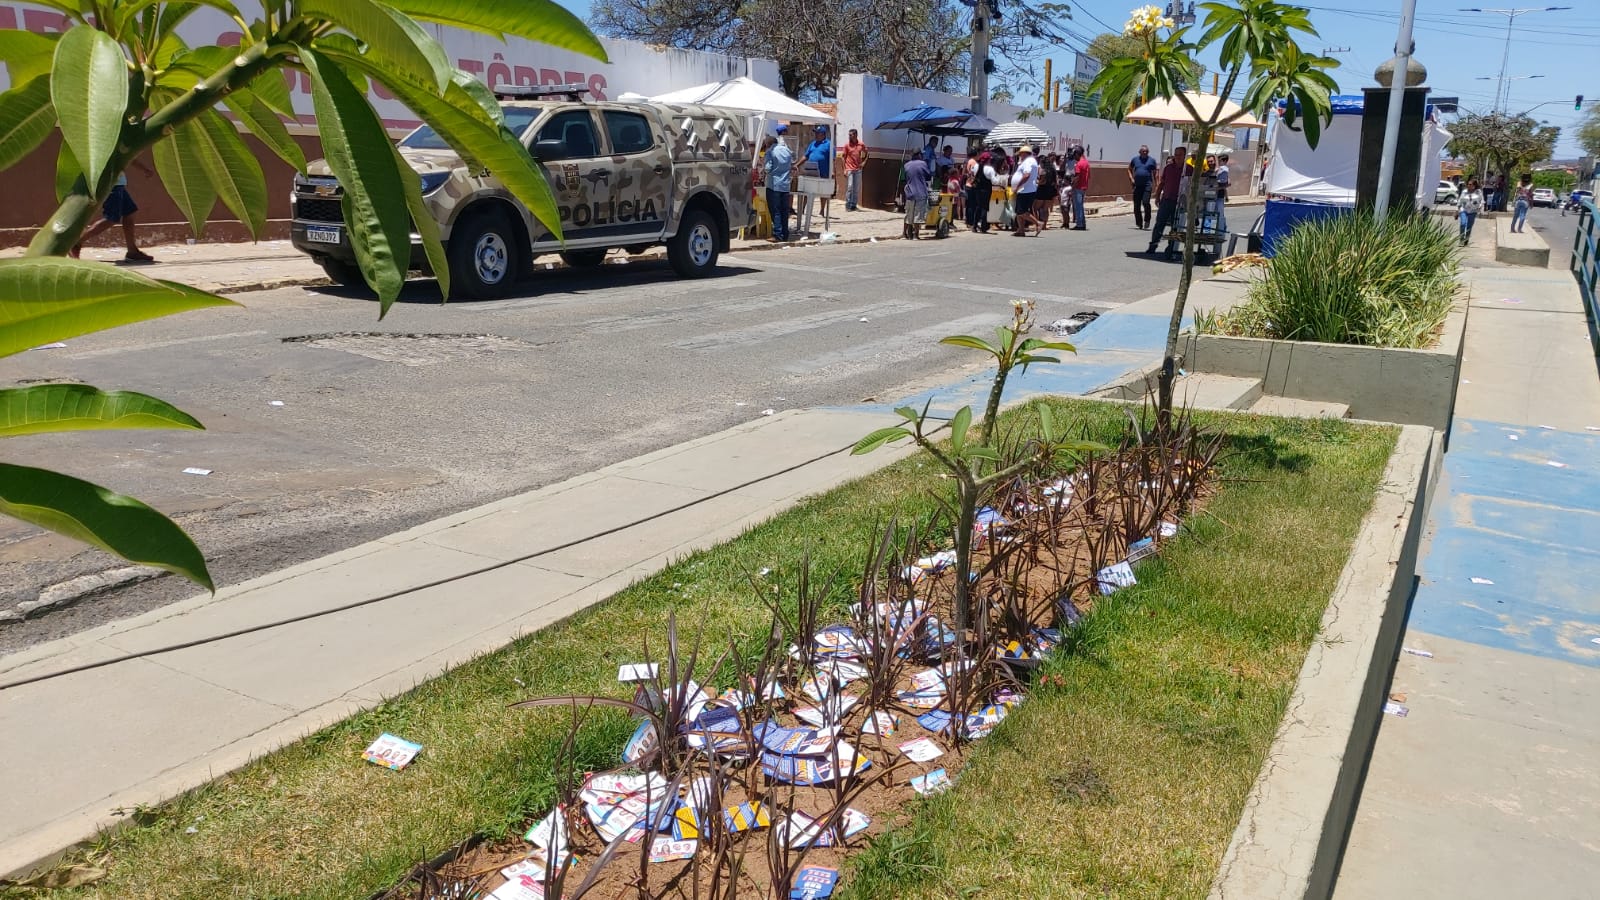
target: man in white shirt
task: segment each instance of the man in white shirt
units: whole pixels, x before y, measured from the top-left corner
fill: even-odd
[[[1031,145],[1023,145],[1018,150],[1018,164],[1011,176],[1011,184],[1014,190],[1015,228],[1013,232],[1014,236],[1025,235],[1027,224],[1033,224],[1036,236],[1042,230],[1041,223],[1033,214],[1033,209],[1036,199],[1039,169],[1039,162],[1034,158]]]

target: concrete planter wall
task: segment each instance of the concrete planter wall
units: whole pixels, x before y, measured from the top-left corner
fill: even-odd
[[[1454,407],[1466,317],[1466,303],[1462,301],[1446,320],[1438,342],[1432,349],[1410,350],[1297,341],[1186,334],[1180,344],[1186,370],[1261,379],[1265,394],[1301,399],[1345,403],[1352,418],[1430,426],[1447,431]]]

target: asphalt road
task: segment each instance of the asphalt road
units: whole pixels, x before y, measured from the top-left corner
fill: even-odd
[[[6,441],[7,461],[56,468],[137,496],[176,518],[203,547],[219,587],[344,548],[441,515],[554,482],[759,417],[764,410],[894,399],[977,363],[970,353],[936,344],[938,337],[1001,324],[1014,297],[1035,297],[1043,320],[1127,303],[1175,287],[1179,267],[1137,256],[1147,237],[1125,217],[1096,222],[1088,232],[1050,231],[1038,238],[958,234],[949,239],[769,250],[728,256],[718,277],[678,280],[664,262],[637,262],[590,271],[540,271],[519,299],[440,304],[432,282],[415,282],[382,322],[373,301],[331,289],[292,289],[237,295],[241,308],[203,311],[72,340],[65,349],[32,351],[0,361],[0,385],[66,380],[144,391],[172,401],[208,425],[204,433],[144,431],[37,436]],[[73,577],[123,567],[108,555],[4,519],[0,524],[0,609]],[[0,627],[0,654],[189,596],[194,587],[167,575]],[[213,470],[206,476],[182,474],[187,466]]]
[[[1560,210],[1538,207],[1530,210],[1528,223],[1550,246],[1550,268],[1566,272],[1569,269],[1574,238],[1579,217],[1576,213],[1570,213],[1562,218]]]

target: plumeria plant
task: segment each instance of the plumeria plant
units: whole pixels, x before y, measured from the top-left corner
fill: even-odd
[[[1334,59],[1306,52],[1295,35],[1317,37],[1306,9],[1272,0],[1238,0],[1199,4],[1206,14],[1197,39],[1190,39],[1195,26],[1180,26],[1154,5],[1133,9],[1123,33],[1141,43],[1140,53],[1110,60],[1087,89],[1101,94],[1101,112],[1119,123],[1126,118],[1137,98],[1177,100],[1189,116],[1204,145],[1218,128],[1225,128],[1250,115],[1262,118],[1280,100],[1286,100],[1281,123],[1292,130],[1304,129],[1309,144],[1315,148],[1323,124],[1331,119],[1331,96],[1339,87],[1328,71],[1339,64]],[[1170,423],[1178,337],[1194,270],[1195,228],[1185,228],[1182,272],[1170,323],[1158,389],[1158,421],[1163,428]],[[1217,47],[1219,72],[1226,75],[1219,97],[1228,99],[1241,86],[1244,94],[1236,109],[1216,98],[1203,97],[1192,82],[1196,56],[1210,47]],[[1199,210],[1202,178],[1190,178],[1185,203],[1190,211]]]

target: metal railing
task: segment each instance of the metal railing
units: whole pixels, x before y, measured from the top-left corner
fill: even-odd
[[[1597,275],[1600,271],[1600,222],[1597,218],[1597,209],[1593,199],[1581,201],[1570,262],[1570,268],[1579,285],[1585,307],[1592,345],[1600,358],[1600,300],[1597,296]]]

